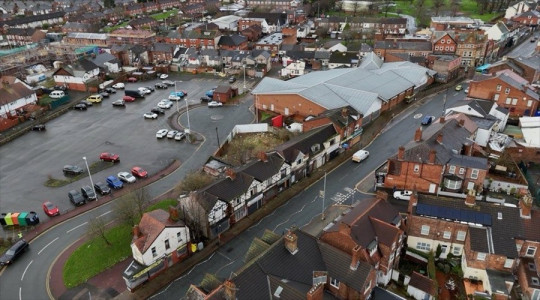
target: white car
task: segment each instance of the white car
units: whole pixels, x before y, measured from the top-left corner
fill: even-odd
[[[174,139],[178,141],[180,141],[186,137],[186,134],[183,132],[179,132],[175,135]]]
[[[168,138],[172,139],[173,138],[175,137],[178,132],[177,130],[172,130],[168,132],[167,137]]]
[[[152,91],[144,87],[139,87],[138,90],[140,93],[144,95],[152,93],[150,92]]]
[[[180,101],[181,100],[181,96],[180,98],[179,96],[174,94],[170,94],[168,98],[170,100],[176,101]]]
[[[163,80],[163,79],[167,79],[168,78],[168,74],[162,74],[158,77]]]
[[[137,180],[136,179],[131,173],[125,172],[120,172],[117,174],[119,179],[125,182],[129,183],[133,183]]]
[[[156,138],[162,138],[166,136],[168,132],[168,130],[166,129],[159,129],[161,130],[157,131],[156,136]]]
[[[218,101],[212,101],[208,103],[208,107],[219,107],[223,106],[223,103]]]
[[[149,113],[146,113],[142,116],[146,119],[157,119],[158,115],[157,114],[152,112],[147,112]]]
[[[365,150],[360,150],[356,152],[355,152],[352,157],[352,161],[356,162],[360,162],[367,158],[369,156],[369,152]]]
[[[123,89],[125,88],[125,84],[121,82],[119,82],[115,84],[112,87],[115,89]]]
[[[409,190],[402,190],[400,191],[395,191],[393,194],[393,196],[395,199],[409,201],[411,196],[413,192]]]
[[[170,109],[173,105],[173,104],[170,100],[166,99],[164,99],[159,102],[158,102],[157,106],[160,108],[165,109]]]

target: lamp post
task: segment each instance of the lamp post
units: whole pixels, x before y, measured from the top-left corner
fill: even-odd
[[[246,83],[245,78],[246,72],[245,74],[246,65],[244,61],[243,68],[243,88],[244,94],[246,89]]]
[[[84,157],[86,156],[82,157],[85,163],[87,169],[91,184],[91,186],[95,196],[96,196],[96,201],[98,200],[97,193],[96,193],[92,178],[87,161],[86,157]]]
[[[326,184],[326,171],[325,173],[323,186],[323,190],[320,191],[320,196],[321,196],[323,201],[322,202],[322,215],[321,220],[325,220],[325,202]]]
[[[218,131],[218,127],[214,128],[216,129],[216,134],[218,146],[218,150],[220,146],[219,136]]]

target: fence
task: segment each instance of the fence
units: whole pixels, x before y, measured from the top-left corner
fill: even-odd
[[[532,162],[525,164],[524,162],[520,162],[518,165],[525,177],[528,183],[528,188],[532,196],[536,201],[536,205],[540,205],[540,189],[538,185],[540,181],[540,165],[536,164]]]
[[[62,105],[66,104],[68,101],[69,103],[70,97],[67,95],[65,96],[49,103],[51,111],[52,110],[57,108]]]

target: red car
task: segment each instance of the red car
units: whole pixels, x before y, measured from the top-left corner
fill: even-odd
[[[46,215],[51,216],[49,217],[55,216],[60,214],[58,207],[50,202],[51,201],[45,201],[42,206],[44,211]]]
[[[139,178],[144,178],[148,177],[148,175],[147,171],[138,166],[134,166],[131,170],[132,175]]]
[[[127,81],[132,83],[137,82],[137,78],[133,77],[129,77],[127,80]]]
[[[122,99],[126,102],[134,102],[135,100],[135,98],[130,96],[125,95]]]
[[[106,161],[113,162],[115,163],[120,161],[119,155],[112,153],[105,152],[100,154],[100,158],[102,161]]]

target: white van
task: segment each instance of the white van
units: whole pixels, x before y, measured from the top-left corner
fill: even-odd
[[[63,91],[57,90],[52,91],[49,95],[50,98],[56,99],[61,98],[65,96],[65,92]]]

